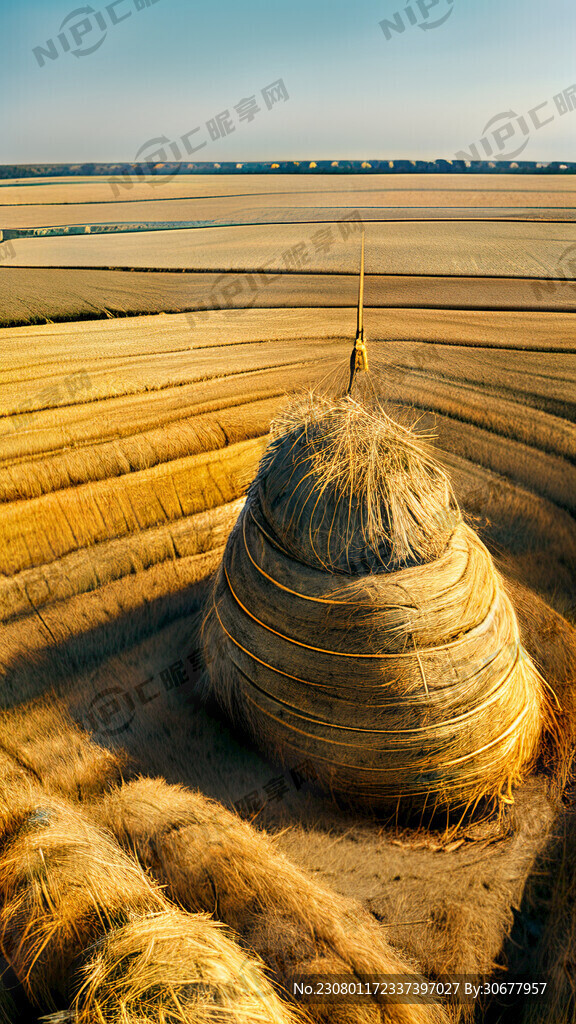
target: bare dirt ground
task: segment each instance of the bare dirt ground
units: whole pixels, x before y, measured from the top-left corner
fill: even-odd
[[[140,182],[114,200],[108,181],[82,180],[0,185],[1,219],[6,228],[141,221],[144,229],[128,234],[14,239],[14,256],[0,264],[0,526],[1,704],[9,708],[54,689],[100,744],[128,749],[133,769],[200,789],[275,836],[276,845],[319,881],[362,903],[380,923],[387,937],[429,973],[493,973],[495,962],[536,970],[538,945],[546,934],[545,914],[528,897],[563,822],[545,776],[536,774],[517,795],[515,805],[501,822],[474,826],[450,838],[358,816],[315,794],[300,765],[282,767],[264,760],[223,722],[211,706],[200,708],[199,624],[208,584],[265,445],[270,421],[290,393],[346,366],[354,333],[359,222],[342,218],[369,210],[365,322],[374,383],[386,399],[435,431],[440,458],[450,470],[458,499],[508,579],[523,627],[525,644],[567,706],[574,704],[576,652],[576,469],[576,311],[574,195],[569,179],[522,177],[397,177],[352,179],[187,177],[158,185]],[[223,226],[145,231],[145,223],[218,219]],[[253,287],[245,280],[270,272],[273,283]],[[505,221],[509,210],[522,215],[522,224]],[[409,210],[421,220],[394,223]],[[555,1017],[543,1007],[539,1019],[552,1024]]]

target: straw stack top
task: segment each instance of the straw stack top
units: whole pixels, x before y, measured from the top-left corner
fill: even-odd
[[[388,571],[433,560],[444,552],[461,517],[449,480],[428,449],[427,441],[378,410],[377,414],[350,397],[335,400],[308,394],[289,408],[272,426],[272,440],[251,490],[251,498],[258,502],[279,546],[299,562],[334,573],[359,574]]]

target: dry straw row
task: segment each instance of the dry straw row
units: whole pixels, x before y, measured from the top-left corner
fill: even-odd
[[[273,427],[273,438],[226,549],[205,624],[205,648],[213,689],[230,716],[247,730],[265,752],[293,764],[304,758],[314,763],[320,783],[331,792],[375,806],[467,807],[489,796],[511,801],[511,789],[533,762],[542,728],[552,723],[546,684],[522,647],[515,613],[487,549],[462,518],[447,477],[424,440],[386,415],[347,398],[337,401],[311,396],[291,408]]]
[[[123,760],[94,744],[60,707],[46,699],[0,716],[0,950],[31,1002],[43,1012],[64,1005],[71,1008],[42,1019],[57,1024],[269,1024],[447,1024],[452,1014],[437,1005],[402,1005],[385,996],[366,1005],[296,1008],[283,987],[292,973],[322,973],[342,976],[406,974],[420,981],[416,965],[397,954],[373,920],[353,904],[321,888],[274,849],[273,843],[216,802],[159,779],[140,779],[116,786]],[[0,992],[0,1022],[15,1024],[18,1018]]]
[[[388,942],[382,929],[357,906],[314,882],[276,850],[272,841],[212,800],[159,779],[139,779],[107,793],[91,811],[145,867],[166,884],[168,896],[185,909],[204,913],[216,907],[219,918],[228,924],[246,949],[255,952],[269,967],[278,986],[289,988],[289,978],[309,974],[353,980],[368,976],[403,975],[422,982],[415,965],[397,952]],[[438,1005],[402,1004],[385,995],[375,996],[372,1004],[312,1006],[308,1008],[316,1024],[447,1024],[450,1014]]]
[[[83,813],[41,789],[31,775],[5,755],[0,755],[1,794],[0,803],[0,952],[32,1004],[45,1011],[71,1006],[68,1018],[74,1024],[192,1024],[295,1024],[300,1018],[276,994],[256,956],[247,957],[223,926],[205,914],[188,914],[174,907],[139,865]]]

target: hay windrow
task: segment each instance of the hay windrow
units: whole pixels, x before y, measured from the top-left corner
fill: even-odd
[[[256,958],[248,956],[229,941],[222,928],[201,915],[188,916],[187,927],[183,927],[184,915],[176,911],[166,911],[156,916],[139,919],[111,932],[97,946],[86,968],[80,989],[73,1005],[73,1024],[155,1024],[273,1024],[305,1024],[304,1017],[284,1005],[275,995]]]
[[[205,912],[217,908],[217,916],[237,933],[244,946],[262,958],[281,987],[287,986],[291,975],[312,973],[315,964],[319,974],[349,976],[351,981],[361,976],[405,975],[419,979],[416,965],[402,956],[386,941],[382,929],[355,904],[319,886],[276,850],[272,841],[202,794],[167,784],[161,779],[139,779],[110,792],[91,807],[99,822],[112,831],[124,848],[134,852],[140,862],[167,886],[167,894],[187,910]],[[346,1006],[346,1024],[441,1024],[450,1018],[439,1006],[396,1004],[383,996],[370,1006]],[[314,1021],[321,1022],[334,1007],[310,1006],[306,1008]]]
[[[162,899],[141,870],[78,812],[38,791],[26,810],[22,807],[0,859],[0,890],[2,897],[0,916],[0,945],[2,953],[31,998],[49,1004],[55,993],[68,994],[72,968],[77,957],[108,928],[134,914],[149,913],[162,908]]]
[[[11,810],[5,809],[2,822],[0,869],[0,951],[32,1003],[44,1009],[56,1009],[56,999],[75,1000],[72,1019],[87,1024],[96,1021],[123,1024],[162,1020],[167,1024],[210,1024],[224,1019],[231,1024],[295,1024],[295,1018],[274,992],[258,961],[240,950],[220,925],[205,915],[184,913],[172,907],[138,864],[121,851],[113,839],[94,826],[80,811],[31,786],[21,791],[12,789]]]
[[[370,807],[465,808],[486,798],[505,802],[533,764],[543,727],[553,729],[552,695],[522,646],[515,613],[487,549],[462,518],[445,473],[435,461],[427,442],[391,419],[348,398],[336,401],[312,396],[295,405],[273,426],[272,439],[225,551],[204,628],[205,653],[214,691],[223,708],[265,751],[291,765],[307,760],[324,790]]]
[[[126,538],[136,531],[162,526],[186,517],[201,513],[237,499],[247,486],[255,463],[264,448],[261,438],[235,443],[221,450],[188,456],[122,476],[82,484],[22,502],[12,502],[0,508],[0,572],[9,576],[42,564],[50,563],[82,548],[108,541],[112,538]]]

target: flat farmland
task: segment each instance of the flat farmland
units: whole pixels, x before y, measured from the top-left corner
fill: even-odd
[[[574,189],[569,178],[518,176],[389,175],[383,176],[202,176],[155,179],[50,179],[0,184],[0,205],[5,232],[36,229],[35,237],[13,237],[10,256],[0,267],[1,366],[0,371],[0,528],[4,539],[1,568],[13,593],[21,573],[56,574],[60,559],[96,558],[101,545],[130,543],[142,531],[164,530],[167,536],[183,522],[241,498],[261,452],[271,419],[289,392],[344,372],[354,331],[360,220],[366,229],[366,323],[375,385],[387,400],[432,424],[440,450],[491,477],[489,506],[519,493],[537,495],[546,525],[533,524],[532,561],[536,564],[554,508],[564,524],[575,509],[576,293],[571,254],[576,243]],[[565,608],[573,605],[571,589],[552,584],[550,567],[540,573],[540,588]],[[476,497],[464,496],[472,516],[481,508],[488,537],[496,529],[480,485]],[[132,570],[115,573],[115,587],[134,586]],[[57,233],[82,224],[94,229],[75,235]],[[58,603],[48,587],[42,600],[47,609]],[[62,605],[61,627],[77,632],[78,624],[69,625]],[[98,588],[91,586],[85,600],[94,604]],[[42,635],[42,623],[32,614],[33,629]],[[86,574],[77,574],[79,600]]]
[[[543,669],[574,643],[576,552],[576,188],[570,177],[419,175],[178,176],[170,180],[47,179],[0,183],[0,354],[0,594],[2,706],[10,707],[54,689],[105,746],[124,745],[139,768],[200,789],[230,806],[278,775],[278,767],[242,744],[212,712],[196,706],[200,622],[210,582],[268,439],[271,421],[293,393],[316,386],[345,389],[355,327],[360,228],[366,231],[365,327],[370,367],[366,382],[395,413],[432,436],[466,516],[490,549],[519,607],[525,647]],[[293,787],[284,804],[267,808],[266,825],[294,860],[380,916],[392,940],[433,971],[426,949],[442,940],[442,924],[430,924],[450,876],[496,887],[502,908],[517,905],[539,848],[529,828],[475,855],[465,844],[446,853],[408,850],[368,820],[355,821],[355,840],[348,819]],[[135,702],[139,686],[177,664],[192,665],[186,685],[169,687],[153,703]],[[390,881],[408,871],[426,894],[411,915]],[[448,966],[473,972],[485,963],[471,955]],[[463,921],[467,890],[449,896]],[[114,711],[101,695],[117,695]],[[542,624],[554,620],[552,641]],[[416,922],[407,938],[402,920]]]

